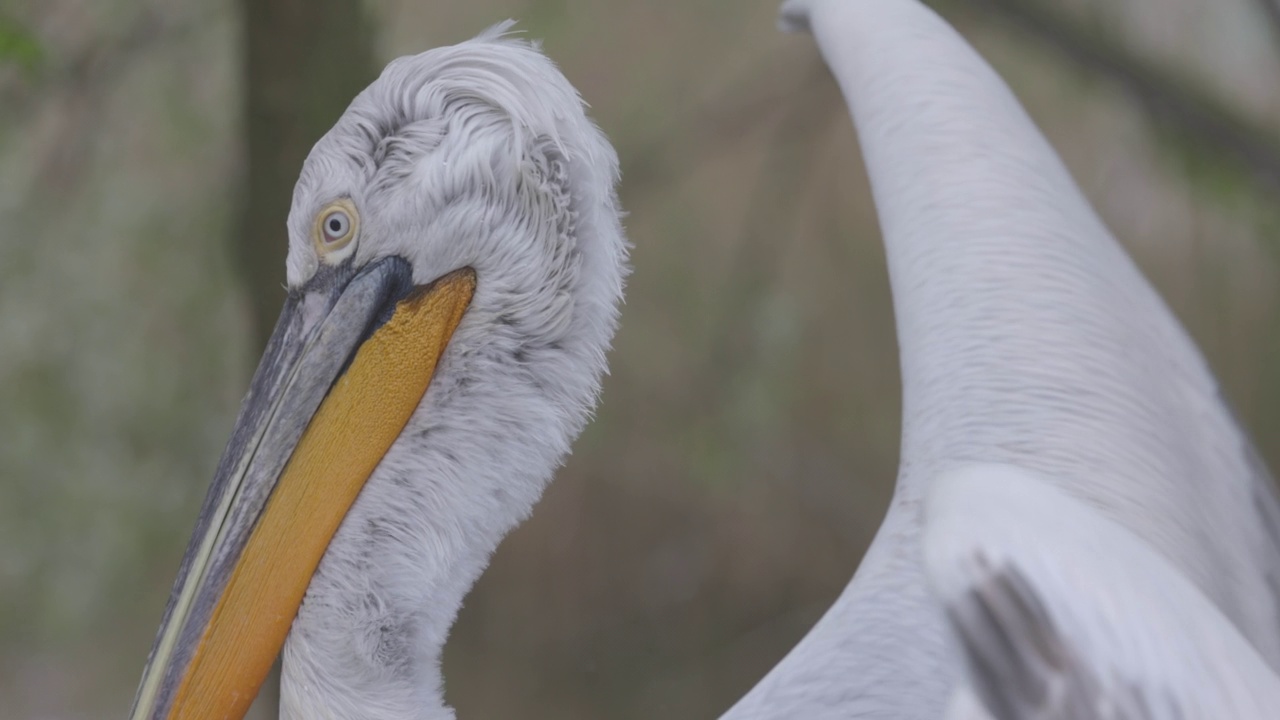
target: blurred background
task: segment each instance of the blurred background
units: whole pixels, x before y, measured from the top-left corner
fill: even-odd
[[[849,579],[886,506],[898,461],[899,391],[891,305],[876,220],[850,119],[809,38],[775,32],[775,0],[640,3],[621,0],[102,0],[0,0],[0,718],[121,718],[127,709],[200,501],[281,298],[287,203],[303,155],[390,58],[462,40],[509,16],[558,61],[620,151],[635,268],[600,412],[528,523],[507,539],[463,610],[444,657],[448,699],[462,717],[711,718],[729,706],[803,635]],[[1280,467],[1280,4],[1275,0],[946,0],[935,4],[1011,83],[1107,221],[1199,341],[1272,468]]]

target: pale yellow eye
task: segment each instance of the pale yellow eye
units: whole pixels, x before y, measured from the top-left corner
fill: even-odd
[[[340,210],[336,210],[329,213],[323,221],[324,232],[329,242],[337,242],[346,238],[350,230],[351,221],[346,212]]]
[[[354,205],[348,200],[335,201],[317,214],[314,234],[317,247],[322,254],[333,253],[349,245],[355,237],[358,229],[358,217]]]

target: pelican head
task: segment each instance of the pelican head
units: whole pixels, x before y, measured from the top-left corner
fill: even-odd
[[[471,41],[396,60],[354,102],[309,154],[296,187],[288,220],[287,299],[201,511],[135,700],[132,718],[241,718],[283,646],[282,718],[448,718],[438,665],[442,647],[461,602],[502,537],[528,514],[595,406],[627,269],[627,250],[614,189],[618,174],[616,152],[585,114],[580,96],[536,46],[507,37],[505,23]]]

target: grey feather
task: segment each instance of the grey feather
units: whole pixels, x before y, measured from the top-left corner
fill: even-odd
[[[927,498],[924,556],[932,586],[942,602],[965,669],[948,717],[952,720],[1206,720],[1222,717],[1262,720],[1280,706],[1280,676],[1216,605],[1153,547],[1093,507],[1071,497],[1047,476],[1013,465],[972,465],[939,475]]]
[[[970,680],[982,703],[996,720],[1156,720],[1139,689],[1126,683],[1107,697],[1093,669],[1082,661],[1068,639],[1059,632],[1029,581],[1014,566],[1006,566],[989,569],[968,591],[945,607],[948,619],[960,642]],[[1181,718],[1178,713],[1166,720]]]

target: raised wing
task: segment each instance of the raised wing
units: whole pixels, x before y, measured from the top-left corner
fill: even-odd
[[[1273,717],[1280,706],[1280,678],[1215,605],[1164,558],[1136,536],[1035,473],[1010,465],[969,466],[943,474],[930,492],[926,508],[925,556],[928,576],[943,605],[967,670],[949,711],[948,720],[1195,720],[1227,717],[1248,720]]]
[[[1274,668],[1280,669],[1280,517],[1271,481],[1220,396],[1219,386],[1190,338],[1088,203],[1056,154],[999,76],[951,27],[918,0],[787,0],[783,24],[811,31],[846,100],[859,137],[882,228],[894,300],[903,387],[902,460],[895,495],[885,521],[848,588],[806,638],[727,714],[733,720],[803,717],[815,720],[874,717],[934,720],[943,714],[959,666],[946,650],[949,622],[928,589],[920,556],[923,501],[935,477],[961,463],[994,462],[1029,468],[1146,544],[1217,608]],[[1046,580],[1019,567],[1040,594]]]

